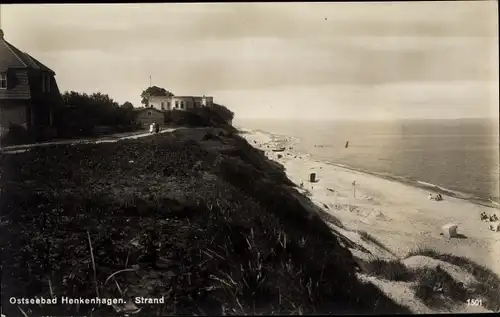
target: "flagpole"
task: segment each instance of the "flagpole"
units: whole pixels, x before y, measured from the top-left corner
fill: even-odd
[[[150,107],[150,103],[151,91],[149,91],[148,98],[147,108],[148,107]],[[149,88],[151,88],[151,75],[149,75],[149,80],[150,78],[149,84]]]

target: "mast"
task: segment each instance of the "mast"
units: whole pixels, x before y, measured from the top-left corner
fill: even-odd
[[[3,38],[4,34],[3,35],[2,24],[2,6],[0,3],[0,39]]]

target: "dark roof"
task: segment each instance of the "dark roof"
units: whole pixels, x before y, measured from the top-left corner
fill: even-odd
[[[162,112],[162,113],[164,112],[158,109],[150,107],[148,108],[143,107],[145,108],[134,108],[133,111],[138,112],[144,111],[147,110],[153,110],[158,112]]]
[[[38,70],[46,71],[51,73],[55,76],[55,72],[40,62],[30,55],[20,50],[5,40],[4,36],[2,31],[0,29],[0,70],[5,70],[9,68],[28,68]]]

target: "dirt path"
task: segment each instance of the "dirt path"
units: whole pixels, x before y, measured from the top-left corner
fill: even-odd
[[[14,146],[0,147],[0,151],[3,154],[11,154],[24,152],[29,150],[35,147],[41,147],[55,145],[62,145],[81,144],[96,143],[94,144],[105,143],[111,143],[116,142],[121,140],[132,139],[136,139],[152,135],[148,132],[139,133],[135,132],[130,133],[122,133],[109,135],[105,136],[95,139],[76,139],[56,141],[47,142],[30,144],[18,145]],[[158,133],[164,133],[171,132],[177,130],[177,128],[169,128],[167,129],[163,129]]]

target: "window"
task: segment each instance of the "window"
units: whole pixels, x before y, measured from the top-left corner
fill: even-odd
[[[7,74],[5,73],[0,73],[0,89],[6,89],[7,87]]]
[[[50,92],[50,87],[51,79],[50,74],[46,73],[42,73],[41,76],[41,88],[42,92]]]
[[[50,92],[51,80],[51,76],[48,74],[46,74],[46,91],[49,92]]]
[[[179,101],[175,101],[175,108],[178,109],[179,107]]]
[[[163,100],[161,103],[161,110],[164,110],[165,108]]]
[[[42,73],[41,76],[41,91],[44,92],[46,91],[46,77],[44,73]]]
[[[170,111],[171,107],[171,103],[169,100],[167,103],[167,107]]]
[[[147,114],[148,116],[152,116],[152,111],[148,111]]]

